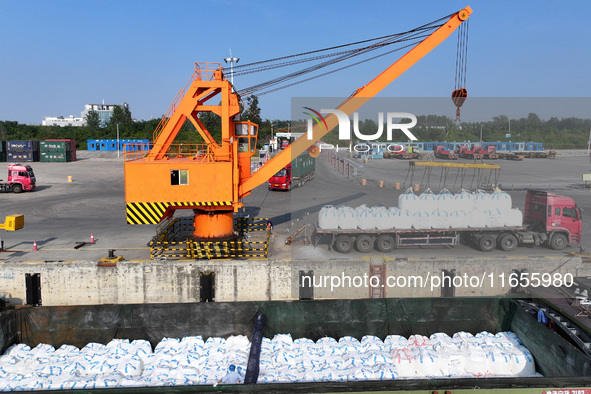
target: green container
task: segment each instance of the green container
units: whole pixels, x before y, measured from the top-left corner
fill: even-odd
[[[40,151],[43,152],[66,152],[71,150],[71,145],[70,141],[41,141],[40,144]]]
[[[4,152],[5,154],[6,150],[6,141],[0,141],[0,152]]]
[[[315,159],[310,156],[306,150],[304,153],[303,153],[292,161],[292,172],[293,176],[297,178],[305,175],[315,170]]]
[[[71,152],[69,151],[57,152],[43,152],[42,150],[40,161],[43,162],[70,162],[71,160]]]

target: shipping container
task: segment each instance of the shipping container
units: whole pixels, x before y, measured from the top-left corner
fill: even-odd
[[[62,141],[69,142],[69,148],[67,148],[71,153],[70,157],[70,161],[76,161],[76,140],[68,139],[48,139],[44,141]]]
[[[63,151],[59,152],[55,151],[45,152],[42,151],[40,154],[40,161],[43,162],[71,162],[71,151]]]
[[[304,153],[303,153],[292,161],[292,165],[293,177],[298,178],[304,176],[309,173],[315,171],[315,159],[310,156],[306,150]]]
[[[40,159],[40,153],[37,149],[36,151],[22,152],[7,151],[7,162],[38,162]]]
[[[39,152],[40,148],[39,141],[35,140],[14,140],[7,142],[7,151],[12,152]]]

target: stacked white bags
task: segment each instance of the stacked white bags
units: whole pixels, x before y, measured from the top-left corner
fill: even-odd
[[[205,343],[199,335],[180,339],[172,338],[164,338],[153,351],[149,342],[142,340],[131,341],[114,338],[108,345],[90,343],[81,349],[68,345],[64,345],[56,350],[51,345],[41,344],[33,349],[26,345],[20,344],[10,347],[0,359],[0,391],[100,388],[109,387],[136,387],[205,384],[212,385],[224,377],[230,364],[234,364],[240,371],[245,372],[251,344],[246,336],[234,336],[227,339],[219,338],[209,338]]]
[[[320,211],[318,224],[321,229],[372,230],[400,230],[415,229],[419,230],[459,228],[512,227],[522,226],[523,214],[519,209],[513,208],[511,197],[505,192],[498,190],[490,194],[482,190],[472,193],[466,190],[462,190],[454,195],[444,188],[439,194],[435,194],[429,189],[418,196],[413,193],[412,189],[409,189],[398,197],[398,207],[369,207],[362,205],[356,208],[325,206]]]
[[[333,338],[322,338],[315,342],[306,338],[293,340],[289,334],[276,335],[272,340],[264,338],[261,353],[261,363],[259,383],[379,380],[387,380],[405,378],[440,378],[506,376],[536,376],[534,359],[531,354],[513,333],[505,332],[494,335],[487,332],[480,333],[475,336],[469,333],[461,332],[450,337],[443,333],[432,334],[431,338],[413,334],[408,339],[397,335],[390,335],[383,340],[374,336],[364,336],[360,341],[352,337],[344,337],[337,340]]]

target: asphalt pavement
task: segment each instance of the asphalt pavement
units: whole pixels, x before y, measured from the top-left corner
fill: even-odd
[[[156,232],[156,225],[131,226],[126,224],[122,157],[117,158],[115,152],[98,152],[78,151],[78,161],[69,163],[32,163],[38,182],[35,192],[18,194],[8,193],[0,194],[0,221],[7,215],[25,214],[25,228],[15,232],[0,231],[6,252],[0,253],[0,260],[13,261],[49,261],[96,260],[106,256],[111,249],[128,260],[150,260],[149,242]],[[353,161],[352,177],[348,178],[329,165],[324,159],[317,158],[315,179],[289,192],[269,191],[265,184],[258,187],[244,201],[246,206],[245,213],[251,216],[270,218],[274,226],[271,259],[303,259],[326,260],[356,258],[363,256],[357,252],[345,255],[329,250],[324,239],[317,245],[303,244],[304,237],[311,238],[309,229],[317,221],[320,208],[325,205],[370,206],[396,206],[399,196],[407,186],[420,183],[422,189],[429,186],[438,192],[442,182],[442,176],[434,171],[428,176],[417,169],[411,174],[408,161],[391,159],[371,160],[366,163]],[[582,188],[581,174],[591,172],[591,165],[586,151],[570,151],[559,154],[555,159],[526,159],[521,162],[498,160],[485,162],[501,165],[498,181],[512,197],[514,207],[523,208],[527,188],[541,188],[574,198],[583,213],[583,248],[591,250],[590,224],[591,206],[591,190]],[[388,257],[408,257],[469,256],[483,253],[466,244],[450,249],[444,248],[398,249]],[[512,255],[542,256],[549,255],[562,255],[580,248],[570,247],[563,251],[555,251],[545,248],[518,248]],[[457,176],[448,173],[444,182],[451,190],[472,186],[466,175],[460,188]],[[305,225],[309,230],[303,231],[292,246],[285,245],[285,240]],[[481,178],[489,177],[487,181],[496,180],[496,175],[480,174]],[[505,251],[492,251],[491,255],[506,255]],[[395,189],[396,183],[401,183],[401,189]],[[366,184],[362,186],[361,179],[366,179]],[[33,251],[35,241],[38,251]],[[91,234],[96,242],[91,243]]]

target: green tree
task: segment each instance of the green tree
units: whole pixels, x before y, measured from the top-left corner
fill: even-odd
[[[85,116],[86,125],[89,129],[94,130],[98,129],[100,126],[100,121],[99,114],[98,112],[94,110],[90,110]]]
[[[254,123],[258,124],[262,123],[261,114],[261,110],[259,106],[259,101],[257,95],[250,95],[246,100],[247,108],[243,110],[241,118],[243,120],[250,121]]]

